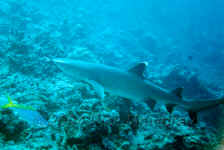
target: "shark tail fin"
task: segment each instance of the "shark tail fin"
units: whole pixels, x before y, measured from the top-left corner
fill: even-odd
[[[214,100],[198,101],[197,100],[193,102],[190,102],[191,104],[192,107],[193,105],[192,109],[188,110],[189,115],[193,123],[194,124],[198,122],[197,117],[197,113],[201,111],[207,110],[215,107],[221,104],[224,104],[224,97],[221,97],[221,98]]]

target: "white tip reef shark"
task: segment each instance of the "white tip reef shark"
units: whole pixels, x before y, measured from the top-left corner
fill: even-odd
[[[132,100],[148,102],[153,101],[161,103],[166,105],[168,111],[172,112],[174,106],[179,106],[183,108],[188,111],[193,123],[197,123],[197,112],[211,108],[212,108],[220,104],[224,104],[224,97],[220,98],[207,100],[192,100],[190,101],[182,97],[183,88],[178,88],[171,91],[166,90],[151,82],[145,80],[143,75],[148,64],[147,62],[141,62],[137,64],[133,67],[128,70],[123,70],[119,68],[109,66],[102,64],[92,63],[76,60],[65,58],[56,58],[52,60],[62,71],[73,79],[78,80],[82,80],[92,85],[96,92],[99,97],[104,98],[104,93],[105,91],[114,95],[115,95]]]

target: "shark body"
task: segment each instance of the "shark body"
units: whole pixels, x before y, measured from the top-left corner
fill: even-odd
[[[224,103],[224,98],[213,100],[197,100],[191,101],[185,100],[182,96],[182,88],[178,88],[172,91],[166,90],[151,82],[144,80],[143,75],[144,71],[148,64],[144,62],[138,64],[132,68],[127,71],[117,68],[100,64],[91,63],[75,60],[63,58],[57,58],[52,60],[62,71],[73,79],[86,81],[92,85],[95,89],[98,95],[102,98],[104,97],[104,91],[108,92],[114,95],[137,101],[145,101],[145,102],[153,100],[160,103],[167,105],[168,110],[172,110],[173,106],[178,106],[182,107],[189,112],[191,118],[195,119],[197,111],[198,112]]]

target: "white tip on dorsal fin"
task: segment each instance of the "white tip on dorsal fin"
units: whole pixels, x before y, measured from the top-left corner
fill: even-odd
[[[181,87],[179,88],[177,88],[171,91],[172,94],[177,96],[178,97],[182,99],[183,88]]]
[[[144,73],[146,69],[147,65],[148,67],[148,62],[144,61],[146,62],[141,62],[137,64],[133,67],[128,70],[130,72],[142,78],[144,78]]]

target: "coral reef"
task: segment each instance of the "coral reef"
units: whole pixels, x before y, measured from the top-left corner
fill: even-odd
[[[5,81],[8,85],[2,84],[1,89],[4,89],[10,93],[18,93],[13,96],[19,101],[37,107],[44,118],[48,120],[47,127],[40,128],[37,126],[31,126],[22,120],[18,120],[9,110],[1,110],[1,123],[6,128],[1,128],[2,140],[9,146],[13,146],[10,142],[16,143],[22,149],[110,149],[128,149],[132,150],[139,149],[184,149],[188,150],[193,149],[203,149],[216,144],[217,140],[215,129],[209,128],[202,122],[196,126],[192,126],[191,121],[187,114],[177,110],[170,115],[163,107],[155,111],[152,111],[144,105],[137,106],[129,101],[116,97],[109,96],[103,101],[97,98],[93,89],[88,85],[81,83],[75,83],[71,84],[70,80],[59,74],[57,78],[45,80],[47,81],[32,80],[32,87],[26,86],[31,84],[26,83],[30,78],[20,74],[15,77],[13,75],[6,77]],[[128,111],[122,111],[124,105],[128,105]],[[14,82],[14,91],[10,88]],[[145,108],[138,111],[137,107]],[[26,87],[29,89],[20,89]]]

